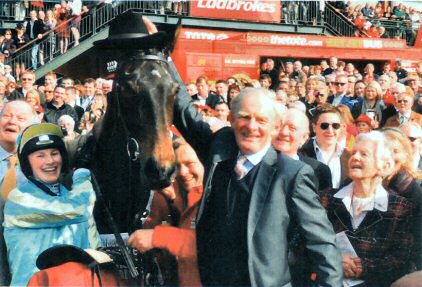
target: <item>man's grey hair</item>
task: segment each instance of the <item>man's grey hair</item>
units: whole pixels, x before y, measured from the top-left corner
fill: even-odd
[[[231,101],[231,107],[234,117],[236,118],[240,109],[242,103],[246,97],[254,95],[252,97],[256,98],[260,97],[268,101],[268,107],[272,107],[268,110],[270,110],[272,114],[268,116],[274,119],[277,115],[277,113],[275,109],[275,105],[276,103],[274,91],[266,90],[268,89],[259,88],[245,87],[241,92],[236,98]]]
[[[33,108],[31,104],[30,104],[24,100],[20,99],[18,99],[6,103],[0,113],[0,117],[2,117],[6,107],[11,104],[15,105],[16,104],[27,106],[31,111],[31,116],[29,120],[30,120],[32,124],[37,124],[41,122],[37,114]]]

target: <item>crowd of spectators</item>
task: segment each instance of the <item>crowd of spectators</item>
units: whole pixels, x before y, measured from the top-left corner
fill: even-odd
[[[386,29],[385,24],[394,28],[400,28],[402,23],[406,28],[404,33],[408,33],[407,38],[414,40],[422,22],[422,12],[412,7],[411,4],[407,6],[402,3],[398,3],[393,6],[387,1],[379,1],[374,5],[367,3],[364,5],[352,3],[354,1],[332,1],[331,4],[335,7],[357,27],[356,36],[364,36],[374,38],[390,38],[393,36],[400,39],[402,37],[400,29],[396,29],[396,33],[393,35],[388,35],[385,33]],[[411,43],[414,41],[408,41]]]
[[[237,76],[210,82],[206,76],[199,76],[195,82],[186,84],[187,90],[202,118],[215,133],[233,123],[232,103],[244,91],[267,91],[278,111],[277,130],[273,132],[272,144],[275,148],[296,160],[303,161],[313,167],[317,180],[317,191],[337,234],[344,231],[356,253],[342,256],[345,279],[364,280],[368,285],[387,286],[401,277],[421,269],[421,221],[422,217],[420,175],[422,147],[422,96],[422,62],[418,65],[415,72],[407,72],[398,61],[393,70],[387,62],[378,72],[370,62],[361,72],[351,64],[332,57],[320,61],[320,65],[306,66],[299,60],[283,63],[281,70],[276,59],[267,59],[261,66],[261,75],[258,81],[245,76]],[[88,132],[105,113],[107,105],[106,95],[112,91],[112,81],[103,79],[85,79],[83,84],[71,78],[58,79],[54,72],[47,73],[43,84],[35,85],[35,75],[33,71],[23,71],[20,87],[10,77],[0,76],[0,93],[2,106],[18,99],[23,99],[30,105],[40,121],[58,124],[64,132],[66,141],[71,141]],[[292,279],[299,287],[311,280],[315,280],[314,270],[307,262],[300,236],[300,231],[295,231],[293,238],[289,239],[290,252],[295,259],[290,264],[300,269],[292,268]],[[352,206],[345,209],[340,219],[335,215],[335,211],[343,207],[344,200],[352,200]],[[373,210],[382,214],[383,220],[370,222]],[[369,238],[382,239],[383,245],[373,240],[369,246],[362,244]],[[346,227],[341,223],[350,216],[351,225]],[[146,250],[153,247],[144,248],[132,243],[135,248]],[[180,269],[187,274],[187,265]],[[165,248],[166,243],[155,247]],[[135,236],[145,236],[141,231]],[[256,90],[246,90],[254,86]],[[391,270],[384,275],[383,270]]]

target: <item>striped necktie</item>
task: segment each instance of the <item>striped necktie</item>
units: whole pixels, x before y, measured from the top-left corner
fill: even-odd
[[[248,171],[247,170],[245,166],[245,164],[247,161],[247,159],[245,155],[240,155],[237,160],[234,170],[237,175],[237,179],[240,180],[246,175]]]
[[[17,159],[16,155],[12,155],[6,160],[9,160],[10,164],[10,166],[4,177],[2,187],[1,193],[3,198],[6,199],[8,198],[10,192],[16,187],[17,183],[17,176],[16,171]]]

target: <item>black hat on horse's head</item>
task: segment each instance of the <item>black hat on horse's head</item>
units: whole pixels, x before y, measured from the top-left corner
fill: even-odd
[[[162,31],[153,34],[149,34],[147,26],[143,18],[142,14],[130,11],[126,13],[118,15],[111,24],[109,30],[109,36],[105,39],[94,42],[94,45],[99,48],[106,49],[147,49],[154,48],[161,49],[165,47],[168,42],[166,33]]]

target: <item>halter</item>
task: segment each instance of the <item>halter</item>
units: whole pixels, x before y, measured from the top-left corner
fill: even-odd
[[[141,150],[138,141],[132,137],[130,137],[129,131],[125,122],[121,116],[121,108],[120,101],[118,96],[116,96],[117,103],[118,109],[118,117],[122,119],[123,128],[124,128],[127,139],[126,149],[129,157],[132,162],[140,161],[141,157]],[[164,62],[168,66],[168,62],[163,53],[159,52],[156,54],[141,54],[135,55],[128,57],[128,61],[155,61]]]

